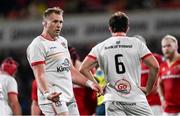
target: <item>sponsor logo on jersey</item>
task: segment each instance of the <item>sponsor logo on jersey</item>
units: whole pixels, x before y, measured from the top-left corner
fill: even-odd
[[[119,80],[118,80],[115,84],[114,88],[119,92],[123,94],[129,94],[131,90],[131,86],[129,82],[127,80],[123,79]]]
[[[55,46],[53,46],[48,49],[54,49],[58,47]]]
[[[105,50],[110,49],[123,48],[132,48],[132,45],[112,45],[110,46],[105,46]]]
[[[66,71],[68,72],[70,69],[70,63],[68,59],[66,58],[63,62],[60,67],[57,67],[57,72],[61,72]]]

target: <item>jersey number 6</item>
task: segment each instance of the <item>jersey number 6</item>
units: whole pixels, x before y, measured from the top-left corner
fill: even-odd
[[[125,67],[123,63],[123,62],[120,61],[120,58],[124,56],[122,54],[118,54],[116,55],[115,56],[115,61],[116,71],[118,74],[122,74],[125,73],[126,69],[125,71]]]

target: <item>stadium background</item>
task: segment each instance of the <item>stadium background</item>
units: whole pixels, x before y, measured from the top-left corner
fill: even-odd
[[[91,48],[93,46],[99,42],[102,41],[111,36],[108,30],[108,20],[112,13],[119,10],[126,12],[130,19],[130,29],[128,33],[129,36],[137,35],[141,35],[146,38],[149,49],[153,52],[161,54],[161,45],[160,40],[167,34],[171,34],[177,38],[180,43],[180,32],[179,34],[180,26],[180,0],[1,0],[0,3],[0,63],[6,56],[11,56],[18,61],[20,65],[18,71],[16,78],[18,83],[19,91],[19,98],[22,109],[24,114],[30,114],[31,94],[31,83],[34,78],[32,71],[30,68],[26,58],[26,48],[33,38],[40,34],[41,34],[42,28],[41,22],[42,18],[42,13],[45,9],[49,7],[58,6],[64,10],[64,26],[62,31],[62,35],[68,40],[70,44],[76,48],[81,57],[81,61],[85,57]]]

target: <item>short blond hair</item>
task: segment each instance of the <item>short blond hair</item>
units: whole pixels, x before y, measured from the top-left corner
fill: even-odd
[[[167,36],[163,37],[162,41],[163,40],[171,39],[174,43],[175,42],[176,45],[178,45],[178,41],[177,40],[174,36],[170,35],[165,35]]]
[[[43,14],[43,19],[44,19],[53,13],[61,15],[63,15],[63,10],[58,7],[51,7],[53,8],[49,8],[46,10],[45,11]]]

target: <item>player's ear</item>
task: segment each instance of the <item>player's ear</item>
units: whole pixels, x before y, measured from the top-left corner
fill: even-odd
[[[109,27],[109,30],[112,34],[112,31],[111,27]]]
[[[47,22],[46,21],[42,21],[42,25],[45,26],[47,25]]]
[[[128,32],[130,28],[129,25],[126,32]]]

